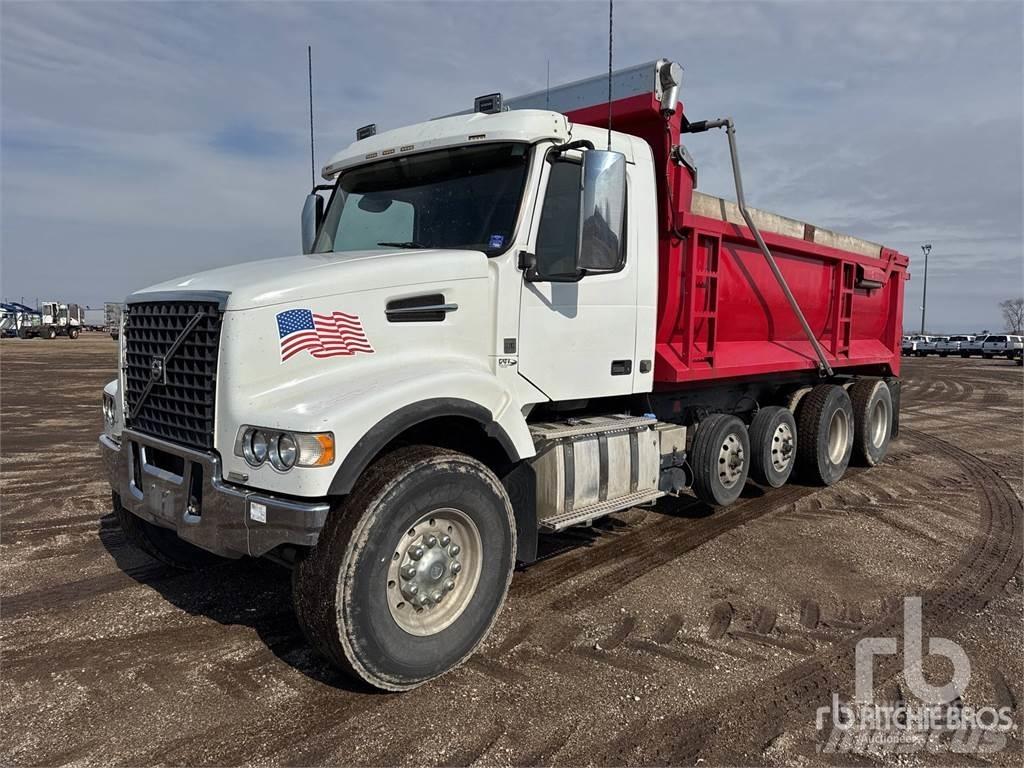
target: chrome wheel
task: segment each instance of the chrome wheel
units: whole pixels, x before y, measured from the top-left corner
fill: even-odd
[[[771,462],[776,471],[782,472],[786,470],[792,461],[795,441],[793,432],[788,423],[780,423],[772,436],[771,457]]]
[[[828,453],[830,461],[834,464],[839,464],[843,462],[850,437],[850,425],[848,415],[845,410],[836,408],[829,423],[828,440]]]
[[[719,475],[722,485],[726,488],[733,488],[741,478],[745,476],[744,470],[745,460],[743,445],[735,434],[729,433],[723,441],[719,453]]]
[[[395,550],[388,570],[386,589],[388,605],[392,616],[400,628],[417,637],[437,634],[452,624],[465,610],[476,591],[482,567],[482,543],[478,527],[465,513],[453,508],[442,508],[422,517],[402,537]]]
[[[872,443],[876,448],[880,448],[885,442],[888,436],[890,429],[890,425],[889,404],[880,397],[875,403],[871,411],[869,418],[870,439]]]

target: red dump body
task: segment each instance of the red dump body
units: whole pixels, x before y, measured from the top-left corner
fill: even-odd
[[[654,95],[641,95],[614,101],[611,109],[613,129],[642,138],[651,146],[658,174],[659,234],[659,288],[655,380],[661,387],[690,382],[800,371],[817,368],[817,357],[758,246],[734,205],[694,192],[694,177],[687,167],[668,158],[672,146],[680,144],[681,104],[666,126]],[[781,223],[774,230],[754,219],[832,367],[899,375],[904,287],[909,259],[896,251],[791,220],[757,212],[760,218]],[[603,127],[609,122],[607,103],[567,113],[573,122]],[[706,139],[726,141],[725,135]]]

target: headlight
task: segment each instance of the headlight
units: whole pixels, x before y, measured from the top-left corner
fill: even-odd
[[[275,470],[286,472],[295,466],[306,467],[330,466],[334,460],[334,442],[333,433],[303,433],[282,431],[244,425],[239,431],[235,446],[235,455],[243,457],[250,466],[257,467],[268,461]]]
[[[115,423],[115,406],[113,397],[104,392],[103,396],[102,407],[104,419],[107,425],[113,427]]]
[[[260,430],[249,428],[244,431],[241,442],[242,455],[251,466],[256,467],[262,464],[267,460],[269,452],[269,442],[266,434]]]

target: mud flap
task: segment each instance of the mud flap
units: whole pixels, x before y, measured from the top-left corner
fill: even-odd
[[[533,563],[537,558],[538,542],[538,528],[536,502],[536,473],[530,462],[520,462],[509,472],[502,476],[501,481],[510,499],[515,517],[517,538],[516,561],[525,564]]]

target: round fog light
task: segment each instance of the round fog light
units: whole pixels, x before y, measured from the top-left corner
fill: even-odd
[[[270,462],[277,469],[281,471],[286,471],[292,468],[296,463],[298,456],[298,448],[296,440],[290,433],[282,433],[271,445]]]

